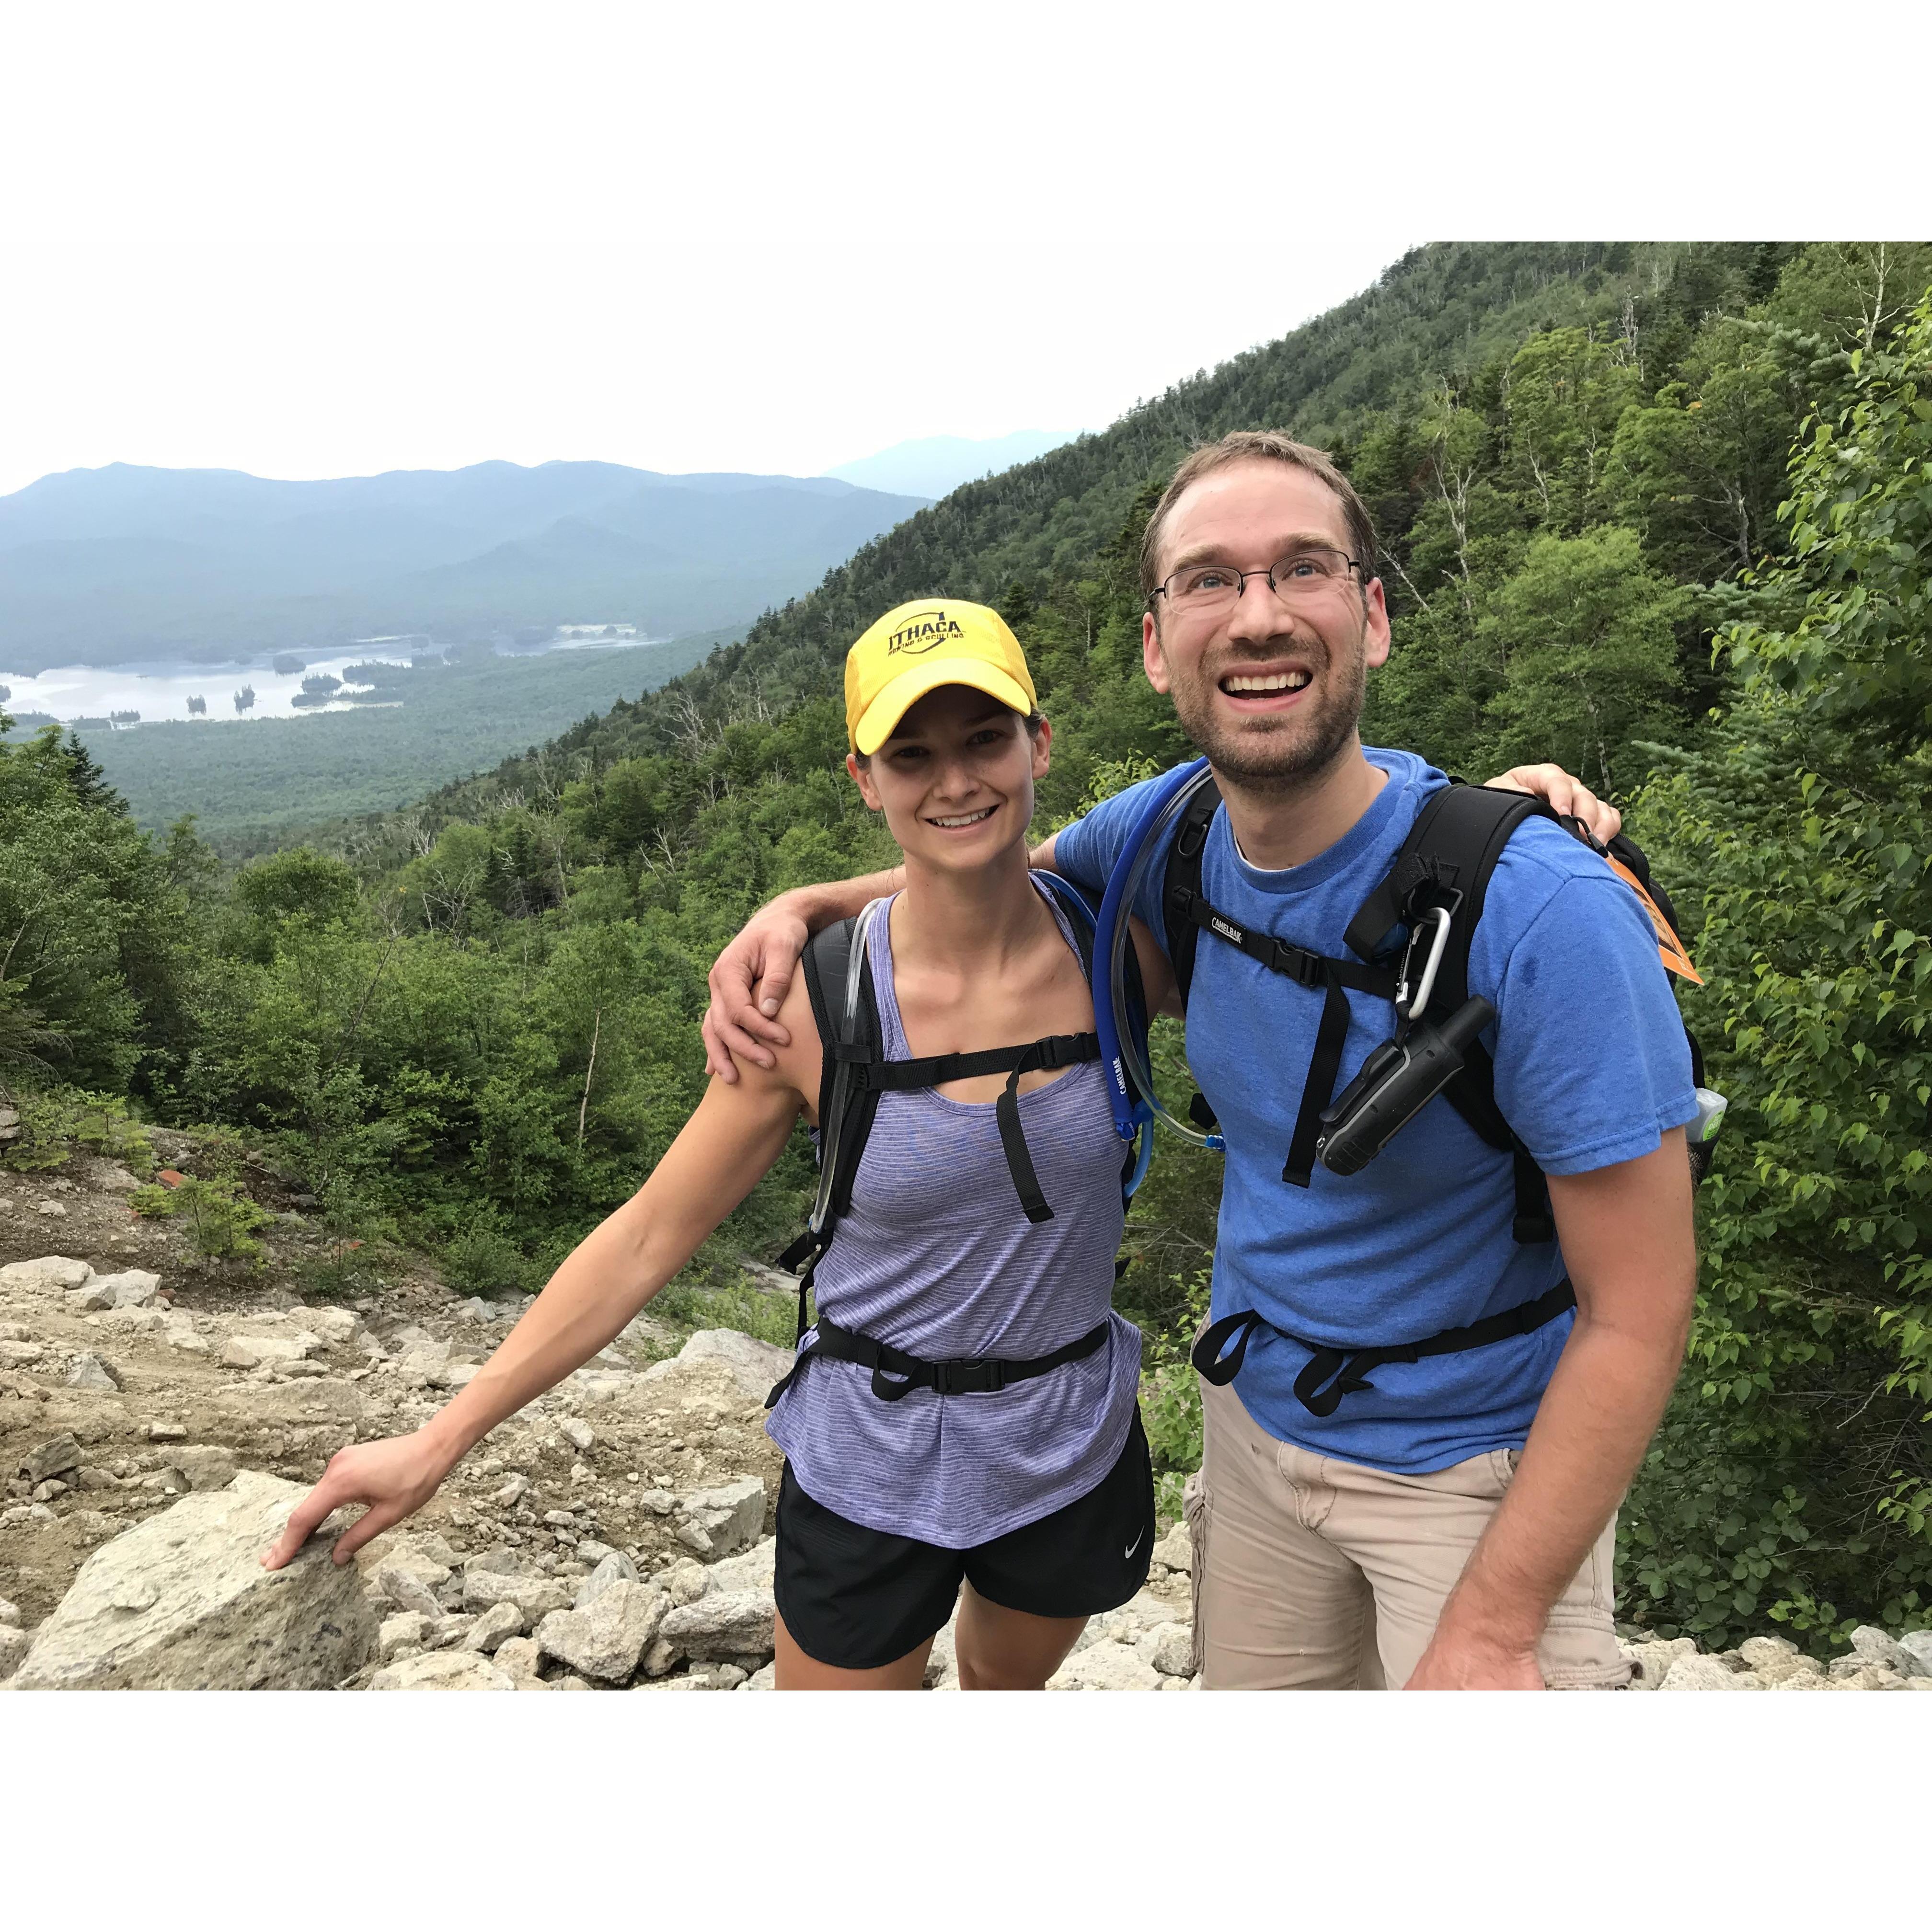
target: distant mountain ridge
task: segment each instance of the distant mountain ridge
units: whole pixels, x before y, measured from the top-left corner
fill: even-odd
[[[340,642],[377,632],[421,631],[448,638],[570,621],[628,620],[662,636],[737,625],[811,587],[827,568],[922,506],[924,498],[860,488],[840,479],[717,473],[674,476],[601,462],[556,462],[532,467],[492,461],[451,472],[401,471],[362,478],[290,482],[226,470],[172,470],[120,464],[47,476],[0,500],[0,665],[28,673],[58,662],[116,663],[152,654]]]

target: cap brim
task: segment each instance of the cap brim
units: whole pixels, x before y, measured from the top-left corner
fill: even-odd
[[[1024,716],[1032,710],[1034,704],[1023,687],[1007,673],[979,658],[930,659],[904,672],[884,688],[861,717],[854,736],[856,750],[869,757],[883,745],[909,709],[928,693],[944,686],[960,685],[982,692]]]

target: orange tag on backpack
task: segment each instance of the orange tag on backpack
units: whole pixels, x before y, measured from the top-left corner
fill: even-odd
[[[1653,922],[1661,962],[1667,970],[1701,986],[1704,982],[1694,968],[1682,942],[1645,886],[1628,867],[1607,853],[1603,855],[1612,871],[1634,890]]]

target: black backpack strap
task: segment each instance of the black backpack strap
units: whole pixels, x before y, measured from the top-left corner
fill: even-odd
[[[808,1228],[778,1258],[780,1267],[801,1270],[796,1334],[801,1340],[808,1328],[808,1297],[818,1261],[831,1244],[838,1219],[848,1210],[856,1172],[876,1117],[880,1090],[866,1079],[862,1071],[883,1060],[882,1036],[868,957],[859,959],[859,998],[848,1019],[844,1006],[860,920],[850,917],[826,927],[808,941],[801,960],[821,1046],[822,1068],[818,1106],[820,1166],[832,1162],[832,1185],[826,1216],[817,1231]],[[837,1074],[842,1064],[849,1069],[841,1107]]]
[[[1468,955],[1491,875],[1511,835],[1529,817],[1556,818],[1546,801],[1529,794],[1452,782],[1427,800],[1384,880],[1364,902],[1347,929],[1347,944],[1360,956],[1370,959],[1386,950],[1392,934],[1428,906],[1441,906],[1450,914],[1450,928],[1429,1004],[1442,1012],[1454,1012],[1468,1000]],[[1555,1240],[1555,1228],[1542,1171],[1503,1116],[1494,1098],[1494,1063],[1480,1042],[1466,1050],[1462,1069],[1443,1093],[1479,1138],[1512,1158],[1515,1198],[1512,1232],[1516,1242],[1529,1246]]]
[[[1212,820],[1222,802],[1217,786],[1210,780],[1200,785],[1190,797],[1178,825],[1163,877],[1162,914],[1166,949],[1184,1010],[1189,997],[1199,932],[1192,908],[1202,895],[1202,856]]]

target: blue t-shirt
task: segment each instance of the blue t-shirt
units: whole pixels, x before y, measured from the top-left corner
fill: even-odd
[[[1226,1138],[1226,1172],[1211,1290],[1214,1318],[1252,1308],[1271,1324],[1254,1330],[1235,1388],[1254,1420],[1272,1436],[1312,1451],[1395,1472],[1424,1474],[1495,1448],[1522,1445],[1573,1323],[1570,1316],[1473,1351],[1381,1366],[1328,1418],[1316,1418],[1292,1393],[1310,1353],[1288,1336],[1346,1349],[1412,1341],[1516,1307],[1555,1286],[1565,1271],[1557,1245],[1516,1244],[1512,1161],[1479,1139],[1445,1097],[1435,1098],[1359,1173],[1342,1178],[1318,1164],[1306,1190],[1281,1179],[1324,998],[1204,932],[1198,942],[1186,1025],[1187,1059]],[[1470,950],[1468,987],[1495,1006],[1498,1020],[1485,1034],[1501,1112],[1547,1174],[1571,1175],[1640,1157],[1696,1113],[1688,1045],[1647,914],[1600,858],[1549,820],[1530,819],[1514,833],[1494,871]],[[1203,890],[1210,902],[1240,924],[1325,956],[1347,958],[1346,926],[1390,866],[1424,801],[1447,779],[1412,754],[1369,750],[1388,782],[1350,832],[1306,865],[1271,872],[1251,867],[1238,853],[1224,808],[1216,814],[1203,852]],[[1057,868],[1097,896],[1146,798],[1144,784],[1120,794],[1057,835]],[[1351,991],[1351,1018],[1336,1092],[1394,1029],[1392,1003]],[[1165,851],[1152,862],[1136,911],[1159,937]]]

